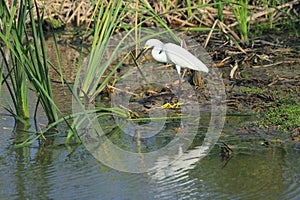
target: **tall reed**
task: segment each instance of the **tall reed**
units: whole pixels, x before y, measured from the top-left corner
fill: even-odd
[[[27,94],[29,83],[30,83],[32,89],[38,97],[38,104],[41,104],[50,123],[57,121],[57,108],[53,100],[52,90],[51,89],[47,57],[45,48],[44,37],[42,27],[42,19],[39,14],[39,11],[36,4],[34,6],[31,0],[26,0],[14,1],[10,12],[4,0],[1,0],[1,6],[3,10],[1,16],[1,20],[3,24],[0,38],[8,49],[9,59],[4,59],[5,70],[2,75],[3,79],[3,83],[5,83],[9,91],[10,98],[12,99],[13,105],[15,112],[9,107],[6,109],[17,119],[29,119],[28,104],[28,94]],[[4,48],[1,48],[1,53],[4,58],[5,56]],[[26,25],[26,19],[29,19],[29,29]],[[35,22],[34,13],[36,11],[37,23]]]
[[[85,70],[85,75],[80,87],[81,88],[81,92],[85,94],[88,98],[93,99],[102,91],[106,84],[99,84],[101,79],[103,78],[104,74],[111,65],[112,58],[107,58],[105,55],[110,38],[113,35],[121,16],[122,1],[109,1],[107,4],[103,1],[98,1],[94,6],[94,10],[93,17],[95,18],[94,23],[94,37],[91,52],[89,57],[88,64]],[[79,72],[75,82],[75,86],[79,84],[80,74]]]
[[[32,35],[33,40],[28,50],[29,57],[25,56],[26,63],[25,68],[26,74],[32,85],[38,98],[38,100],[41,104],[48,119],[49,123],[55,122],[58,118],[57,113],[57,108],[54,101],[53,102],[53,97],[50,79],[49,72],[49,64],[47,58],[45,41],[42,26],[43,19],[41,18],[36,1],[34,7],[31,0],[26,0],[26,3],[29,9],[30,24],[30,28],[32,32],[30,35],[29,31],[25,31],[26,35],[26,42],[30,42],[31,38],[29,37]],[[33,8],[35,8],[37,15],[37,25],[35,22],[34,16],[34,12]]]
[[[25,20],[26,6],[22,0],[19,6],[15,0],[11,7],[11,11],[10,12],[4,0],[1,0],[0,6],[1,12],[1,16],[0,16],[2,24],[1,28],[0,37],[2,41],[6,47],[1,47],[0,49],[2,57],[1,69],[2,73],[2,78],[1,85],[5,84],[10,95],[10,100],[7,98],[1,92],[1,96],[7,100],[4,108],[11,114],[19,121],[26,123],[26,121],[29,117],[28,103],[28,99],[27,92],[28,92],[26,75],[24,71],[24,53],[26,53],[22,42],[25,34]],[[9,105],[11,100],[13,108]],[[19,8],[18,13],[17,10],[18,6]]]

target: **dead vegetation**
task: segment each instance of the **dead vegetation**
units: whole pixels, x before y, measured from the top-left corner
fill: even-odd
[[[219,17],[217,3],[211,0],[201,1],[203,2],[196,1],[184,1],[170,0],[165,2],[161,1],[155,1],[143,0],[139,5],[140,11],[142,15],[147,15],[148,10],[144,10],[145,6],[148,6],[172,27],[190,29],[188,28],[211,27],[215,26],[216,21]],[[90,0],[37,0],[36,2],[40,11],[44,15],[44,19],[50,19],[57,20],[67,26],[72,25],[80,26],[90,24],[95,19],[92,17],[95,10],[96,4],[92,4]],[[251,23],[263,22],[266,23],[272,18],[273,23],[275,23],[283,18],[287,18],[289,16],[299,16],[299,0],[293,0],[280,4],[268,5],[268,2],[258,1],[253,1],[247,6],[250,14],[247,20]],[[234,14],[230,5],[224,3],[222,11],[223,25],[219,24],[220,28],[225,25],[227,30],[238,25]],[[128,7],[133,9],[126,14],[124,21],[131,25],[135,24],[132,17],[134,14],[135,3],[123,1],[124,6],[129,3]],[[11,0],[5,0],[10,7],[13,1]],[[187,2],[191,3],[187,6]]]

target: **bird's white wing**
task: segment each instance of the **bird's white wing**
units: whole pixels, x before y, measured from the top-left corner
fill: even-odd
[[[205,64],[187,50],[175,44],[171,43],[168,43],[164,45],[163,50],[166,54],[169,61],[174,64],[183,67],[191,69],[198,71],[202,71],[207,72],[209,71]]]

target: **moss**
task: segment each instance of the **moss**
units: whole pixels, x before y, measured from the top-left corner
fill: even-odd
[[[55,29],[58,29],[63,27],[64,25],[62,22],[56,19],[52,19],[48,18],[46,20],[45,18],[46,25],[50,26]]]
[[[260,127],[274,127],[278,129],[280,131],[284,131],[282,132],[287,133],[295,129],[300,126],[300,106],[296,104],[283,104],[278,107],[274,107],[267,110],[265,114],[263,116],[259,121],[254,122],[254,124],[259,126]]]
[[[300,108],[298,99],[294,92],[288,91],[276,90],[278,89],[270,90],[264,90],[258,87],[246,87],[238,89],[238,92],[246,94],[249,96],[256,94],[257,95],[268,96],[272,97],[270,101],[258,101],[253,108],[264,108],[258,111],[262,112],[257,114],[258,121],[251,122],[252,125],[257,126],[261,128],[269,128],[277,130],[284,133],[292,132],[294,130],[300,127]],[[256,112],[259,110],[254,110],[252,111]]]
[[[253,94],[266,95],[266,94],[278,96],[279,102],[284,103],[293,103],[297,102],[293,99],[295,98],[287,97],[290,95],[295,93],[292,91],[285,91],[278,89],[263,89],[259,87],[244,87],[239,89],[238,92],[248,94]]]
[[[239,92],[249,94],[263,94],[266,92],[260,88],[256,87],[244,87],[246,88],[241,88],[239,91]]]

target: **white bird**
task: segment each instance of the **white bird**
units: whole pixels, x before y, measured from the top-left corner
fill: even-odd
[[[187,68],[198,71],[202,71],[207,73],[209,71],[205,64],[187,50],[175,44],[171,43],[167,43],[165,44],[160,41],[156,39],[149,39],[146,43],[144,47],[137,57],[136,59],[137,59],[144,53],[149,49],[153,48],[151,53],[153,58],[157,61],[160,62],[167,63],[171,63],[175,65],[180,79],[181,79],[180,73],[181,69],[181,67],[186,68]]]

